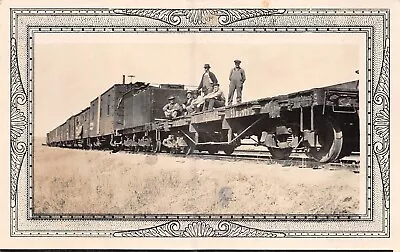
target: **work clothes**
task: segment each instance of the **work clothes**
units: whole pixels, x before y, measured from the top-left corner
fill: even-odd
[[[194,100],[194,98],[191,98],[187,99],[187,100],[184,105],[186,107],[190,106],[193,102]]]
[[[182,104],[183,110],[185,113],[190,113],[190,107],[194,100],[194,98],[188,98],[184,104]]]
[[[169,137],[165,139],[164,139],[162,143],[165,147],[170,148],[176,148],[177,146],[177,142],[173,139],[175,138]]]
[[[204,98],[202,96],[198,96],[198,97],[193,99],[190,105],[186,108],[189,114],[196,113],[196,112],[200,112],[201,108],[200,108],[201,106],[204,102]]]
[[[218,83],[218,81],[215,75],[215,74],[210,71],[206,71],[202,76],[198,89],[198,90],[202,89],[205,95],[212,92],[214,83]]]
[[[203,106],[203,111],[207,109],[210,110],[211,110],[214,108],[223,107],[225,104],[225,97],[222,91],[223,90],[218,89],[217,91],[211,93],[204,97],[205,101],[204,108]]]
[[[208,110],[212,110],[213,108],[217,108],[222,107],[226,104],[224,103],[226,102],[217,100],[214,98],[210,98],[206,100],[206,104],[204,107],[205,109],[207,104],[208,109],[207,107]]]
[[[163,108],[164,113],[167,119],[171,119],[181,115],[182,111],[182,107],[177,103],[167,103]]]
[[[229,88],[228,99],[228,105],[231,105],[233,101],[233,97],[236,89],[237,98],[236,99],[237,103],[241,103],[242,99],[242,95],[243,85],[246,79],[245,73],[244,69],[235,67],[231,70],[229,78],[230,82]]]

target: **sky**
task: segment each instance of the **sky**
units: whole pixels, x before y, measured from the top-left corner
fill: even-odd
[[[206,63],[211,64],[211,70],[217,77],[222,89],[227,97],[229,82],[229,73],[235,59],[240,59],[247,78],[243,93],[243,101],[247,101],[282,94],[354,80],[362,76],[365,68],[364,61],[364,39],[362,35],[350,34],[259,34],[139,34],[35,34],[34,51],[34,130],[36,136],[41,137],[51,130],[64,122],[72,115],[89,106],[90,102],[114,84],[122,82],[122,75],[135,75],[134,81],[141,81],[155,83],[169,83],[182,84],[194,87],[198,85]],[[355,74],[355,70],[360,70],[360,75]],[[131,79],[127,77],[127,83]]]

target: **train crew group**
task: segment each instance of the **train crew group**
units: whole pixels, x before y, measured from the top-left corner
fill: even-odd
[[[210,72],[210,64],[205,64],[204,67],[205,71],[202,76],[200,83],[197,89],[192,91],[188,90],[187,95],[187,99],[185,103],[181,105],[175,101],[175,97],[172,96],[168,98],[169,102],[164,106],[163,110],[167,119],[171,119],[179,116],[183,114],[190,114],[225,106],[225,97],[222,91],[219,87],[218,81],[214,73]],[[242,99],[242,95],[243,85],[246,79],[245,72],[240,66],[241,62],[240,60],[234,60],[235,66],[230,72],[229,81],[230,81],[227,106],[232,105],[234,93],[236,91],[237,98],[236,99],[237,103],[241,103]]]

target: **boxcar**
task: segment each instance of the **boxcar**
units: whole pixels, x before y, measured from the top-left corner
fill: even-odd
[[[111,141],[111,137],[114,133],[118,126],[118,125],[122,124],[123,118],[123,113],[118,106],[123,95],[129,91],[135,88],[136,84],[129,83],[131,84],[115,84],[110,88],[90,103],[89,114],[90,114],[89,131],[90,142],[95,142],[97,147],[101,144],[108,143]]]
[[[55,130],[54,136],[55,138],[54,142],[55,142],[58,147],[61,143],[61,126],[58,126]]]
[[[55,144],[55,139],[54,132],[55,134],[55,129],[53,129],[53,130],[47,133],[46,136],[46,141],[47,145],[52,146],[53,144],[54,142]]]
[[[62,146],[65,146],[66,144],[67,138],[68,140],[68,126],[67,122],[64,122],[61,126],[60,124],[59,130],[60,128],[60,141]]]
[[[67,121],[68,128],[67,139],[68,145],[74,144],[73,143],[75,139],[75,116],[71,116]]]
[[[98,96],[97,98],[90,102],[89,117],[90,115],[89,126],[89,137],[96,137],[98,134],[99,136],[98,127],[100,117],[98,113],[99,113],[99,110],[98,110],[100,98]]]
[[[81,145],[83,144],[83,140],[88,138],[89,134],[89,114],[90,110],[89,107],[87,107],[79,113],[75,115],[74,120],[75,118],[75,143],[79,145]]]
[[[163,110],[164,105],[168,103],[168,96],[174,96],[177,102],[181,104],[186,100],[186,92],[183,85],[176,85],[162,84],[158,87],[149,86],[147,89],[140,92],[133,90],[124,95],[123,100],[123,122],[122,127],[124,130],[139,127],[155,121],[157,119],[165,118]]]

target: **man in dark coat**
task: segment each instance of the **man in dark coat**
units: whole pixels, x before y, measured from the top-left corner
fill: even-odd
[[[242,95],[243,85],[246,79],[245,72],[240,66],[241,61],[239,60],[235,60],[234,63],[235,63],[235,67],[231,70],[229,78],[230,82],[228,97],[228,106],[232,105],[234,93],[236,89],[237,96],[236,100],[238,102],[236,103],[241,103],[242,99]]]
[[[201,78],[200,83],[198,89],[199,91],[202,90],[204,94],[205,96],[213,91],[213,84],[217,84],[218,82],[218,81],[214,73],[211,72],[210,69],[211,68],[209,64],[205,64],[204,67],[205,71]]]

